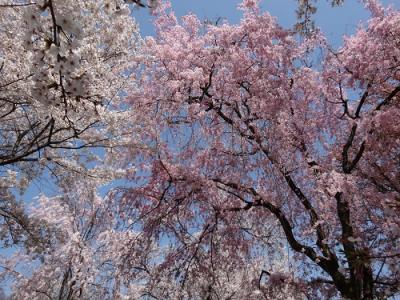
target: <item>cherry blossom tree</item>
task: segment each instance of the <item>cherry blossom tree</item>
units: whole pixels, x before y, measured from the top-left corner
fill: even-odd
[[[128,125],[120,122],[128,116],[121,107],[121,98],[134,87],[132,60],[139,55],[140,38],[136,24],[129,13],[134,4],[130,1],[88,1],[75,1],[41,0],[36,2],[26,1],[0,1],[1,42],[0,56],[0,187],[2,196],[0,201],[1,227],[3,241],[17,242],[20,235],[17,228],[26,230],[31,227],[24,213],[23,205],[16,200],[15,190],[22,193],[31,184],[32,180],[40,178],[46,172],[56,179],[65,172],[86,173],[91,176],[113,176],[110,174],[95,174],[98,170],[88,170],[87,165],[99,159],[99,147],[111,149],[124,143],[123,135],[128,132]],[[11,228],[14,235],[9,236]]]
[[[353,35],[345,38],[342,48],[334,50],[320,33],[301,42],[290,32],[281,28],[270,14],[260,12],[256,0],[244,0],[240,7],[245,12],[239,25],[220,24],[204,27],[195,15],[186,15],[179,22],[166,3],[159,11],[156,38],[148,38],[145,43],[151,59],[146,60],[140,84],[142,91],[130,95],[131,108],[140,114],[137,118],[148,133],[141,138],[156,150],[131,159],[142,170],[128,178],[139,185],[119,193],[120,208],[142,227],[143,234],[168,245],[163,256],[164,261],[157,270],[156,278],[168,276],[170,282],[179,282],[182,290],[198,288],[192,278],[207,278],[207,295],[198,298],[216,299],[222,290],[220,269],[232,274],[237,270],[258,268],[256,279],[239,290],[259,291],[258,297],[274,298],[261,285],[266,279],[272,283],[266,286],[273,289],[281,283],[295,285],[300,298],[326,299],[339,296],[350,299],[384,299],[399,292],[399,178],[399,106],[400,12],[391,8],[383,8],[376,0],[364,1],[371,14],[370,20]],[[282,246],[290,252],[290,268],[284,274],[268,267],[268,262],[282,255]],[[196,298],[192,293],[183,297]]]
[[[135,123],[131,112],[123,108],[123,99],[127,93],[136,88],[134,77],[135,67],[131,62],[142,55],[140,51],[141,40],[138,34],[138,29],[129,11],[135,6],[155,8],[158,1],[150,1],[146,4],[139,1],[70,1],[45,0],[36,2],[14,1],[0,1],[1,38],[0,57],[0,212],[1,219],[0,236],[2,249],[12,246],[13,254],[1,258],[0,269],[0,280],[11,280],[12,298],[21,299],[69,299],[73,298],[102,299],[134,294],[140,285],[126,284],[118,272],[119,256],[125,240],[132,241],[134,234],[130,231],[122,231],[112,213],[108,211],[108,202],[97,195],[97,188],[129,171],[129,168],[119,169],[116,157],[120,147],[132,152],[136,150],[130,139],[136,134],[140,134],[140,128],[132,132]],[[57,186],[62,194],[56,197],[48,197],[41,195],[34,209],[27,208],[25,203],[18,201],[18,193],[22,193],[35,180],[43,180],[43,174]]]

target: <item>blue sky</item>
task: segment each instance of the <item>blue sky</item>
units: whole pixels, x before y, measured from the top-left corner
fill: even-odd
[[[330,42],[335,46],[340,46],[343,34],[349,35],[355,31],[360,21],[367,19],[369,15],[368,11],[364,9],[360,1],[354,0],[348,0],[340,7],[332,8],[328,0],[319,0],[318,7],[318,11],[315,17],[317,26],[324,32]],[[231,23],[237,23],[240,19],[241,13],[236,8],[241,1],[239,0],[172,0],[172,5],[175,12],[179,16],[192,12],[198,15],[200,19],[216,20],[219,17],[225,18]],[[263,10],[269,11],[271,15],[277,17],[279,24],[286,28],[290,28],[296,21],[296,17],[295,12],[297,4],[297,0],[261,0],[261,6]],[[151,17],[147,10],[137,10],[133,14],[139,24],[143,36],[153,35],[154,31],[151,22]],[[400,8],[400,1],[396,0],[384,0],[382,3]]]

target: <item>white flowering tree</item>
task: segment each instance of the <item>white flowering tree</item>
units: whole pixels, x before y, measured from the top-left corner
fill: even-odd
[[[124,143],[121,137],[128,128],[120,121],[126,118],[126,113],[121,110],[121,98],[133,88],[133,60],[138,54],[138,47],[140,43],[137,27],[129,11],[135,5],[145,6],[141,2],[129,1],[94,1],[78,1],[42,0],[37,1],[1,0],[0,5],[0,38],[1,42],[0,55],[0,212],[3,221],[1,226],[3,241],[16,242],[19,235],[15,227],[29,228],[29,223],[23,213],[23,208],[17,202],[11,189],[23,191],[33,181],[46,171],[58,176],[64,172],[86,173],[95,172],[86,170],[87,163],[97,159],[100,151],[92,151],[97,147],[112,149],[117,146],[116,137],[119,137],[118,144]],[[16,233],[10,237],[10,229]],[[113,176],[108,172],[101,175]]]
[[[119,286],[130,287],[116,278],[119,248],[124,240],[131,240],[132,231],[123,232],[112,212],[108,211],[107,200],[98,196],[96,191],[98,187],[126,173],[119,170],[114,156],[121,146],[128,146],[124,136],[129,136],[130,149],[134,149],[131,139],[134,121],[130,112],[124,110],[123,97],[134,89],[135,58],[140,55],[140,39],[137,27],[130,13],[135,6],[154,8],[157,1],[150,1],[145,4],[139,1],[106,0],[72,1],[48,0],[32,2],[16,1],[0,1],[0,38],[2,42],[0,50],[0,240],[3,247],[14,246],[12,255],[2,257],[0,265],[0,279],[12,282],[12,297],[19,299],[71,299],[75,298],[96,299],[115,298],[121,293]],[[58,186],[61,196],[48,198],[42,195],[34,209],[27,209],[24,204],[17,201],[17,192],[23,192],[35,179],[43,180],[43,173]],[[100,160],[106,162],[100,166]]]

